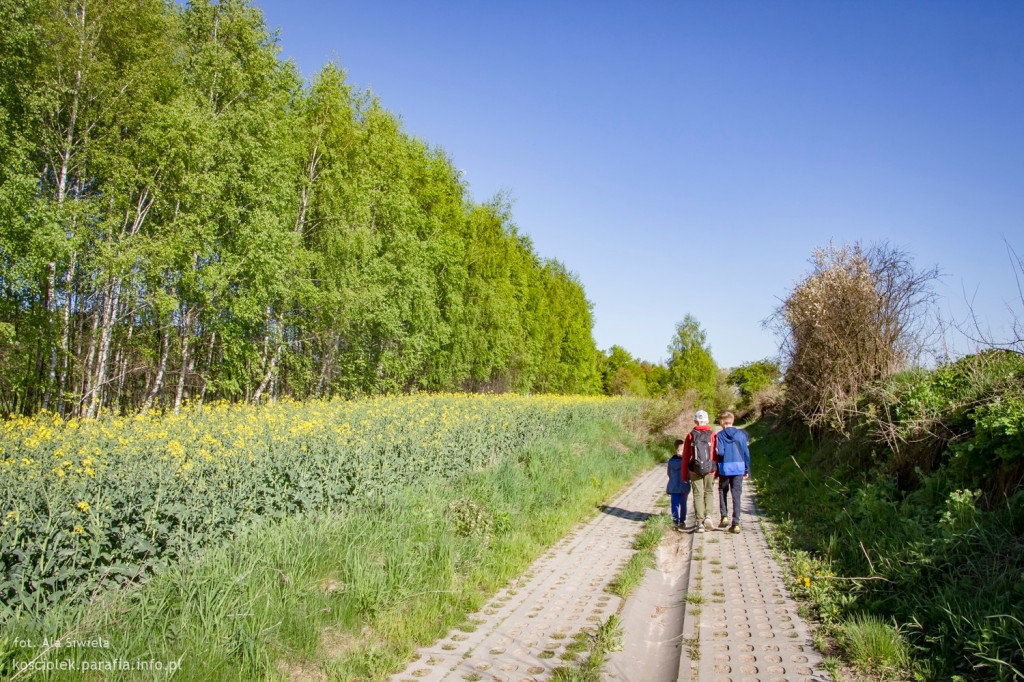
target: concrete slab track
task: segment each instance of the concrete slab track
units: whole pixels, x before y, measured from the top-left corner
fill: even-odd
[[[771,555],[762,526],[763,520],[755,502],[752,485],[747,484],[741,502],[741,534],[729,533],[724,528],[694,535],[687,593],[690,597],[682,635],[684,645],[677,679],[681,682],[780,682],[784,681],[821,682],[831,679],[820,667],[821,657],[812,643],[807,625],[797,614],[797,605],[788,592],[781,569]]]
[[[642,587],[625,602],[605,591],[632,554],[632,542],[664,493],[665,469],[658,467],[639,476],[609,505],[553,546],[520,577],[498,592],[473,618],[479,625],[471,632],[453,631],[432,645],[420,649],[406,669],[391,678],[396,681],[485,680],[499,682],[540,682],[548,679],[554,669],[568,664],[561,658],[575,633],[595,630],[613,614],[619,613],[623,630],[623,648],[611,656],[601,677],[618,682],[770,682],[785,681],[817,682],[830,679],[820,668],[820,659],[767,546],[749,482],[742,497],[743,531],[736,535],[720,529],[700,534],[672,532],[658,551],[658,567],[648,571]]]

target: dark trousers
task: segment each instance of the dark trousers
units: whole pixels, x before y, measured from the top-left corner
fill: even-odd
[[[718,476],[720,512],[722,517],[728,517],[728,499],[731,495],[732,503],[732,525],[738,525],[740,520],[740,502],[742,491],[743,479],[743,475],[729,476],[722,476]]]
[[[671,512],[674,523],[679,524],[685,523],[687,512],[687,505],[688,493],[670,493],[671,507]]]

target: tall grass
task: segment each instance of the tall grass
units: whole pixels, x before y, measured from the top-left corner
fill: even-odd
[[[894,476],[845,463],[834,451],[822,452],[796,440],[791,432],[767,420],[751,426],[754,477],[758,483],[759,499],[774,522],[773,542],[790,558],[793,591],[815,601],[818,619],[845,647],[853,663],[869,667],[862,651],[842,635],[847,624],[862,622],[867,613],[897,624],[911,651],[910,667],[923,679],[1009,680],[1024,677],[1024,506],[1024,492],[1018,492],[989,509],[975,504],[977,494],[958,488],[958,481],[945,468],[924,477],[916,490],[900,491]]]
[[[846,625],[842,637],[843,643],[853,660],[857,662],[862,670],[873,674],[883,679],[901,679],[909,664],[908,648],[899,628],[872,614],[861,614],[853,617]]]
[[[184,678],[192,680],[250,680],[287,678],[380,680],[404,665],[417,645],[431,642],[461,622],[490,595],[636,473],[653,464],[658,456],[634,442],[624,429],[608,420],[582,422],[485,465],[448,477],[427,475],[374,497],[329,512],[302,514],[255,524],[231,540],[211,546],[196,559],[173,562],[144,586],[12,625],[0,641],[0,674],[9,677],[40,652],[42,639],[73,633],[76,640],[99,639],[109,642],[109,649],[66,648],[50,650],[42,660],[68,659],[79,664],[102,658],[175,662]],[[85,679],[157,679],[162,672],[105,671]],[[50,679],[84,679],[80,671],[49,673]],[[32,641],[34,648],[17,644]]]
[[[640,412],[638,401],[549,396],[413,395],[342,401],[283,402],[261,407],[221,404],[188,410],[176,415],[151,414],[81,421],[44,413],[0,422],[0,625],[12,618],[36,617],[56,605],[85,600],[96,590],[146,580],[172,562],[194,556],[211,544],[236,536],[249,525],[383,500],[393,489],[429,478],[452,478],[497,461],[543,435],[560,433],[583,421]]]

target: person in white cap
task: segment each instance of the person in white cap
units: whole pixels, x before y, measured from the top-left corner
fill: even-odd
[[[685,437],[683,457],[690,473],[695,512],[696,532],[702,533],[716,527],[710,517],[715,493],[715,463],[716,441],[715,432],[710,426],[708,412],[699,409],[695,414],[695,428]]]

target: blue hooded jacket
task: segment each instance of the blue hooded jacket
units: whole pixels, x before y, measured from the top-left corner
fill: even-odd
[[[750,468],[750,457],[747,434],[744,430],[729,426],[717,433],[716,446],[719,476],[748,475]]]
[[[680,455],[675,454],[668,460],[667,465],[668,482],[666,489],[666,493],[673,494],[689,494],[691,487],[690,482],[684,479],[683,459]]]

